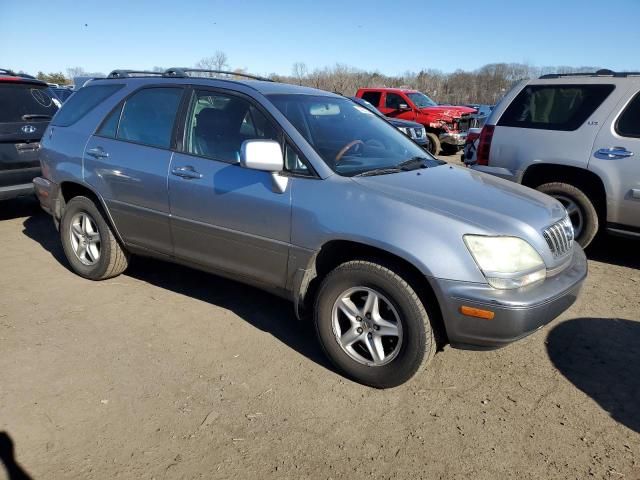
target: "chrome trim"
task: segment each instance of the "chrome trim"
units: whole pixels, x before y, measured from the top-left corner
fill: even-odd
[[[546,242],[549,247],[554,258],[564,256],[572,250],[574,235],[573,227],[568,216],[567,216],[560,221],[550,226],[543,230],[543,236]]]

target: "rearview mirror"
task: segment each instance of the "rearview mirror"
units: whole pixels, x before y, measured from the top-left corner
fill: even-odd
[[[284,166],[284,161],[282,151],[279,143],[273,140],[265,140],[254,139],[247,140],[242,143],[240,155],[240,163],[242,167],[250,169],[272,172],[279,172],[283,170]]]

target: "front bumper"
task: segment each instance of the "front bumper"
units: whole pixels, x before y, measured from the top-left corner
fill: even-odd
[[[430,279],[441,307],[447,334],[451,345],[458,348],[481,349],[489,349],[498,348],[524,337],[547,324],[569,308],[576,300],[588,270],[586,257],[580,246],[574,243],[574,252],[570,263],[562,272],[539,283],[515,290],[499,290],[483,284],[437,279]],[[463,315],[460,311],[462,305],[491,311],[496,314],[491,321]]]
[[[442,144],[446,144],[458,147],[463,147],[466,141],[467,133],[463,132],[455,133],[446,132],[439,135],[439,139]]]

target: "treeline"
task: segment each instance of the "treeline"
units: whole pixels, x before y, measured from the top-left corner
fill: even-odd
[[[517,82],[523,79],[534,78],[547,73],[569,73],[592,72],[597,70],[601,67],[578,67],[560,66],[538,67],[517,63],[492,63],[472,71],[458,70],[448,73],[433,69],[425,69],[418,72],[409,72],[395,76],[384,75],[376,71],[366,71],[339,63],[334,66],[311,70],[302,62],[295,62],[290,75],[283,75],[274,73],[267,75],[272,80],[308,86],[351,96],[361,87],[404,87],[418,90],[427,94],[439,103],[461,104],[470,103],[494,104]],[[197,68],[247,72],[251,69],[230,67],[229,60],[225,52],[217,51],[213,56],[204,58],[194,64]],[[46,73],[38,72],[37,78],[54,83],[72,83],[73,78],[79,76],[105,76],[101,72],[89,73],[78,67],[67,69],[66,77],[62,72]],[[163,67],[155,66],[152,71],[164,71]]]
[[[354,95],[359,87],[402,87],[415,89],[423,92],[439,103],[461,104],[468,103],[494,104],[517,82],[523,79],[534,78],[550,73],[572,73],[597,71],[600,67],[534,67],[529,65],[516,63],[501,63],[489,64],[473,71],[456,70],[452,73],[445,73],[439,70],[427,69],[417,72],[409,72],[396,76],[389,76],[374,72],[364,71],[341,64],[309,71],[304,63],[294,63],[290,77],[271,73],[270,78],[279,81],[298,84],[340,93],[346,95]]]

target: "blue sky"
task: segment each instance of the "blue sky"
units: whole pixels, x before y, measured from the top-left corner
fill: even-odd
[[[459,68],[473,69],[492,62],[520,62],[535,65],[602,66],[618,70],[640,70],[638,51],[640,44],[640,0],[577,1],[571,0],[531,0],[527,2],[487,0],[445,2],[428,0],[398,1],[224,0],[82,0],[78,1],[0,0],[0,66],[35,73],[39,70],[65,72],[67,67],[82,67],[86,70],[107,72],[116,68],[151,68],[155,66],[189,66],[219,49],[227,53],[232,67],[242,67],[259,74],[277,73],[290,74],[293,62],[304,61],[310,69],[340,63],[389,74],[435,68],[448,72]]]

